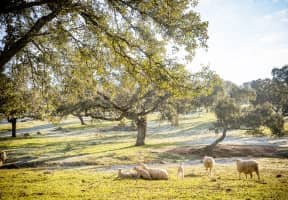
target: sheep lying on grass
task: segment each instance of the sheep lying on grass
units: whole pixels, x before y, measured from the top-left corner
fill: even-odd
[[[145,164],[141,164],[142,168],[147,171],[148,171],[152,179],[159,180],[168,180],[168,174],[167,170],[158,168],[148,168]]]
[[[211,175],[212,168],[214,167],[215,163],[215,161],[213,157],[210,157],[206,156],[203,158],[203,162],[205,169],[206,167],[206,171],[208,171],[209,168],[209,175]]]
[[[177,174],[177,178],[181,178],[183,181],[184,177],[184,167],[182,162],[181,164],[178,168]]]
[[[141,178],[145,179],[150,180],[152,179],[148,171],[145,170],[140,167],[134,167],[134,169],[137,173],[137,178]]]
[[[129,172],[123,172],[121,168],[119,168],[118,171],[118,178],[121,179],[133,179],[137,178],[137,173]]]
[[[245,160],[237,159],[236,162],[237,168],[239,175],[239,180],[242,172],[243,173],[244,173],[246,177],[247,180],[247,174],[250,174],[251,179],[253,176],[253,172],[256,172],[257,175],[259,180],[260,180],[259,170],[259,166],[257,162],[254,160]]]

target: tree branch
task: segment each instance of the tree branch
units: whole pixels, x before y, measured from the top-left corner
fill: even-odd
[[[33,37],[34,36],[39,32],[42,27],[57,16],[61,9],[59,8],[53,11],[49,14],[38,19],[37,21],[27,33],[21,38],[11,45],[8,49],[1,52],[0,57],[0,71],[3,71],[5,64],[11,60],[14,55],[15,55],[21,50],[30,42],[32,41]]]

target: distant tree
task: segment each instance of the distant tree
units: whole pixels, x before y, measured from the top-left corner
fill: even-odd
[[[288,65],[286,65],[281,68],[276,68],[272,69],[273,80],[284,83],[288,85]]]
[[[273,95],[276,96],[275,100],[276,101],[272,102],[282,114],[282,115],[287,116],[288,116],[288,65],[286,65],[281,68],[275,68],[272,70],[273,82]]]
[[[187,84],[190,89],[187,90],[186,93],[181,96],[178,96],[174,98],[170,98],[165,104],[161,106],[159,110],[161,115],[161,119],[166,119],[170,121],[172,126],[179,126],[179,114],[186,114],[192,112],[190,111],[196,107],[194,106],[198,107],[205,106],[208,110],[208,106],[211,106],[216,103],[216,100],[220,92],[221,88],[221,81],[218,75],[207,66],[204,66],[200,71],[191,75],[191,77],[186,80]],[[210,104],[205,103],[210,100],[204,101],[204,99],[212,99]]]
[[[32,88],[28,89],[21,79],[14,80],[7,76],[0,73],[0,118],[5,118],[11,123],[12,127],[12,137],[16,137],[16,129],[17,119],[25,117],[38,118],[38,119],[42,117],[44,106],[42,97],[38,90]]]
[[[249,110],[243,111],[243,113],[241,119],[241,124],[248,128],[250,128],[254,130],[258,129],[262,126],[266,126],[267,127],[271,130],[272,134],[279,136],[283,135],[284,125],[284,120],[282,115],[274,111],[273,106],[273,105],[269,103],[265,103],[261,105],[258,105]]]
[[[247,88],[250,88],[254,90],[256,94],[256,98],[252,102],[255,106],[258,105],[263,104],[267,102],[271,103],[273,106],[274,111],[279,113],[283,115],[283,116],[288,115],[288,85],[287,81],[288,73],[288,66],[286,65],[281,68],[275,68],[272,70],[272,74],[273,78],[271,79],[260,79],[249,82],[244,84]]]
[[[239,128],[240,111],[240,107],[235,103],[233,99],[229,98],[225,98],[221,100],[220,100],[215,107],[215,113],[217,118],[216,127],[221,128],[222,130],[222,135],[211,144],[206,147],[205,146],[205,151],[212,152],[215,147],[216,147],[218,143],[222,142],[225,139],[227,131],[231,129]]]
[[[146,136],[147,128],[147,115],[152,112],[156,111],[157,108],[168,99],[170,95],[168,93],[162,92],[154,88],[140,88],[142,89],[136,87],[134,90],[128,90],[123,88],[119,88],[117,92],[112,95],[103,91],[98,91],[96,97],[92,99],[83,99],[76,103],[63,105],[58,108],[58,112],[64,115],[75,112],[81,112],[85,111],[85,116],[89,116],[95,119],[105,120],[112,121],[119,121],[125,118],[130,119],[136,123],[137,129],[137,137],[135,145],[138,146],[144,145]]]

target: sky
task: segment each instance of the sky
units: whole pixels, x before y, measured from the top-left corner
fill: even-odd
[[[202,49],[197,51],[196,55],[192,62],[187,64],[187,68],[192,71],[196,71],[200,69],[199,65],[210,65],[210,68],[220,75],[224,80],[228,80],[240,85],[245,82],[262,78],[271,78],[271,70],[275,67],[279,68],[288,63],[288,0],[200,0],[196,11],[199,11],[202,19],[209,22],[208,34],[209,34],[208,47],[207,51]]]

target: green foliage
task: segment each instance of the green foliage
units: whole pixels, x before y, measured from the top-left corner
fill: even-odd
[[[276,97],[276,101],[272,102],[272,103],[276,105],[279,110],[281,111],[284,116],[288,116],[288,73],[288,65],[286,65],[281,68],[274,68],[272,71],[273,78],[274,88],[273,87],[274,93],[273,93]]]
[[[217,103],[214,110],[217,118],[217,123],[216,125],[225,129],[238,128],[239,128],[240,111],[240,107],[235,103],[233,99],[228,98],[224,98]]]
[[[272,134],[280,136],[283,134],[284,126],[284,121],[283,116],[277,113],[273,110],[273,105],[269,103],[265,103],[261,105],[258,105],[254,108],[251,109],[247,111],[243,111],[243,114],[241,122],[246,127],[254,129],[258,129],[262,126],[266,126],[267,127],[271,130]]]
[[[281,68],[274,68],[272,71],[273,79],[263,79],[265,80],[260,79],[253,81],[249,83],[246,83],[247,86],[252,88],[256,93],[256,98],[253,102],[254,105],[262,104],[266,102],[268,102],[272,104],[275,111],[280,113],[285,116],[286,114],[287,116],[288,104],[287,106],[288,98],[288,84],[287,79],[288,75],[288,66],[284,66]]]

